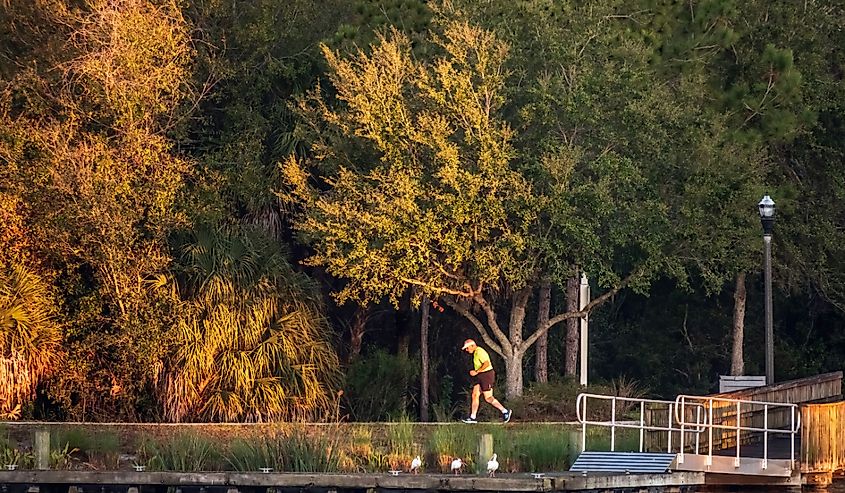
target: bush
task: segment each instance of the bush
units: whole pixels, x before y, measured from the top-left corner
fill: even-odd
[[[391,418],[408,414],[408,407],[414,398],[419,366],[415,360],[389,354],[383,350],[378,350],[350,365],[347,375],[347,392],[345,392],[352,415],[358,421],[385,421]]]
[[[525,391],[522,397],[514,399],[507,404],[513,409],[515,418],[521,421],[573,421],[577,419],[576,410],[576,400],[579,393],[589,393],[630,398],[641,398],[646,394],[646,390],[640,386],[636,381],[623,376],[606,384],[600,383],[583,387],[575,380],[571,378],[565,378],[541,384],[535,383]],[[609,418],[610,412],[610,401],[597,401],[591,400],[588,411],[592,418]],[[630,411],[633,407],[627,403],[619,403],[617,410],[617,418]]]

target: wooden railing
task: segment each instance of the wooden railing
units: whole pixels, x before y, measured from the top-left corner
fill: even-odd
[[[845,401],[824,404],[805,404],[800,407],[802,424],[801,429],[801,452],[800,459],[802,472],[836,472],[845,470]]]
[[[843,371],[838,371],[779,383],[774,385],[753,388],[713,395],[717,397],[755,401],[798,404],[834,397],[842,394]],[[743,406],[739,424],[743,427],[763,428],[764,417],[763,406]],[[736,425],[736,408],[730,404],[715,402],[713,412],[713,422],[722,425]],[[768,428],[789,429],[792,417],[786,408],[768,411]],[[735,430],[723,429],[714,434],[714,450],[736,447],[737,435]],[[665,450],[667,439],[665,434],[649,432],[646,437],[646,447],[648,451]],[[664,412],[646,413],[646,423],[653,426],[667,426],[667,420]],[[759,433],[751,432],[741,432],[740,444],[759,442],[763,436]],[[684,440],[686,450],[691,452],[694,448],[693,438],[686,435]],[[707,448],[707,437],[702,436],[698,438],[700,447]],[[673,443],[678,444],[680,440],[673,437]]]

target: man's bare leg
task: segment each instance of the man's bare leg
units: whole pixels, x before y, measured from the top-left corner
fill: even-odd
[[[493,395],[493,390],[483,392],[486,403],[487,402],[492,405],[501,412],[503,413],[507,410]],[[472,412],[475,413],[475,410]]]
[[[477,413],[479,408],[481,391],[480,388],[480,383],[473,386],[472,392],[471,407],[471,412],[470,416],[473,420],[477,418]]]

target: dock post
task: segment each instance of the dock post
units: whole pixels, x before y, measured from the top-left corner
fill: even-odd
[[[570,466],[584,450],[582,448],[582,442],[581,435],[582,431],[579,429],[574,430],[569,430],[567,434],[568,444],[568,457]]]
[[[48,470],[50,467],[50,433],[48,429],[44,428],[40,428],[35,431],[34,444],[34,448],[36,465],[36,469],[41,470]]]
[[[487,463],[491,458],[494,452],[493,441],[493,434],[485,433],[479,436],[477,460],[475,469],[477,474],[482,474],[486,473]]]

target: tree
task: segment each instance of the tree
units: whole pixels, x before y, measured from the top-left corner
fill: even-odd
[[[345,58],[324,48],[338,104],[331,104],[318,87],[299,105],[312,142],[311,159],[288,159],[283,170],[291,193],[283,196],[302,205],[295,227],[316,252],[307,263],[324,266],[331,274],[347,278],[348,284],[336,294],[338,300],[389,297],[395,302],[410,285],[441,299],[472,323],[488,346],[505,359],[509,397],[522,392],[522,357],[551,326],[595,308],[634,280],[641,289],[659,272],[685,278],[685,250],[702,227],[703,208],[714,205],[711,199],[698,204],[682,197],[701,167],[694,154],[678,163],[679,171],[667,183],[665,174],[639,146],[652,145],[680,160],[693,136],[681,134],[686,115],[675,110],[679,99],[694,94],[695,87],[680,95],[655,85],[642,53],[639,66],[620,61],[611,49],[602,66],[592,68],[585,86],[610,72],[620,76],[598,85],[604,91],[622,91],[622,98],[603,103],[601,109],[622,103],[621,117],[648,119],[634,126],[592,129],[586,145],[552,146],[575,136],[562,135],[552,143],[535,137],[544,130],[515,128],[510,119],[525,112],[551,112],[554,93],[549,89],[530,101],[509,66],[508,45],[491,32],[459,20],[446,20],[441,33],[431,38],[441,53],[429,61],[411,58],[408,38],[394,31],[365,53]],[[544,273],[557,280],[572,276],[574,266],[583,266],[608,288],[582,311],[559,313],[529,336],[523,337],[524,316],[534,286]],[[703,169],[715,176],[721,171],[710,154]],[[665,115],[674,118],[669,128],[648,126]],[[635,149],[616,151],[610,142],[616,139]],[[647,99],[653,108],[641,102],[624,102],[635,97]],[[578,92],[567,97],[588,97],[588,93]],[[501,304],[509,314],[505,326]],[[576,113],[583,117],[591,108]]]
[[[176,150],[172,139],[192,110],[199,95],[191,80],[193,56],[191,29],[176,3],[141,0],[97,1],[78,6],[57,2],[32,4],[32,18],[43,21],[35,34],[52,33],[44,46],[61,46],[61,51],[25,50],[4,88],[0,153],[14,172],[12,185],[27,215],[22,219],[31,233],[31,251],[59,282],[70,282],[71,295],[61,306],[69,312],[67,331],[70,362],[52,396],[79,418],[87,412],[123,414],[125,419],[136,419],[163,345],[157,343],[169,324],[167,303],[147,290],[152,276],[166,269],[171,260],[165,240],[173,229],[187,223],[177,204],[193,165]],[[36,24],[22,16],[21,26]],[[31,39],[17,40],[27,46]]]
[[[175,330],[174,351],[167,359],[159,381],[158,394],[168,421],[261,421],[320,420],[335,416],[339,361],[330,343],[330,332],[317,288],[305,275],[293,271],[283,250],[263,232],[221,227],[216,230],[200,230],[193,234],[184,251],[178,285],[183,299]]]
[[[62,357],[61,332],[56,315],[56,308],[47,284],[31,270],[19,264],[5,265],[0,263],[0,415],[5,419],[19,418],[22,413],[22,406],[30,403],[34,398],[35,390],[57,369]]]

